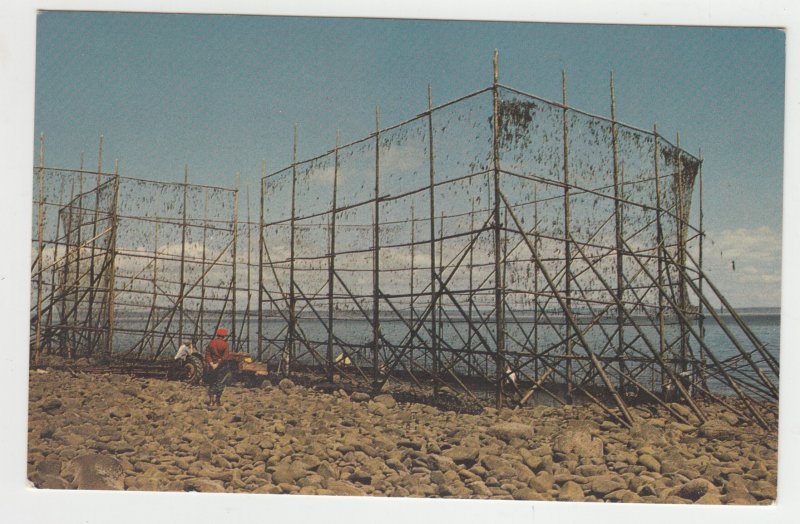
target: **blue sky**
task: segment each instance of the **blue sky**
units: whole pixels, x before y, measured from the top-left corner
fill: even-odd
[[[243,187],[256,186],[264,159],[272,171],[291,162],[292,127],[297,124],[301,159],[331,149],[337,127],[346,143],[374,130],[374,107],[380,106],[382,124],[394,124],[426,109],[427,84],[432,83],[434,103],[441,103],[491,83],[491,54],[496,47],[500,52],[500,82],[557,101],[561,95],[561,69],[568,71],[570,104],[594,113],[609,115],[608,74],[614,70],[619,120],[648,129],[657,121],[660,132],[671,139],[679,130],[683,147],[696,155],[701,148],[705,159],[706,228],[712,241],[706,266],[737,305],[779,305],[784,89],[784,33],[771,29],[693,28],[554,24],[184,15],[45,13],[37,18],[35,131],[46,135],[46,165],[75,168],[83,151],[90,167],[96,165],[98,136],[104,134],[106,167],[118,158],[123,175],[179,181],[188,163],[191,182],[232,186],[239,171]],[[728,268],[736,258],[737,273]]]

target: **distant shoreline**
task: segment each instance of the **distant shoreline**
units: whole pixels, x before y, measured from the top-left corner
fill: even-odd
[[[781,307],[750,307],[748,308],[735,308],[736,313],[743,319],[752,318],[774,318],[780,322],[781,312]],[[334,314],[334,320],[366,320],[362,314],[356,311],[347,311],[337,310]],[[147,318],[147,314],[138,311],[132,314],[123,310],[116,311],[117,317],[133,320]],[[516,310],[516,317],[518,322],[524,323],[533,321],[534,312],[530,310]],[[287,320],[277,311],[265,311],[263,316],[267,320]],[[380,320],[400,320],[393,311],[380,311]],[[257,317],[252,311],[242,310],[237,310],[235,314],[243,317],[248,314],[255,321]],[[574,312],[577,322],[585,322],[589,316],[580,312]],[[550,320],[565,318],[560,312],[547,312]],[[296,315],[299,320],[305,320],[317,319],[315,315]],[[458,317],[457,310],[453,310],[454,316],[449,322],[467,321]],[[212,316],[221,314],[218,310],[204,310],[205,314]],[[733,317],[727,312],[720,313],[716,311],[722,319],[730,319]],[[631,314],[632,318],[646,320],[648,317],[638,314]],[[708,310],[704,308],[704,315],[706,319],[714,319]],[[400,313],[410,314],[409,310],[399,309]],[[608,315],[612,322],[616,323],[615,317]],[[414,313],[422,313],[421,308]]]

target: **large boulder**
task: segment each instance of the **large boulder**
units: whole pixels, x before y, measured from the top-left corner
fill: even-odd
[[[715,492],[716,488],[707,480],[698,478],[690,481],[680,486],[675,490],[674,494],[682,498],[696,501],[705,495],[710,491]]]
[[[278,386],[282,391],[287,392],[294,388],[295,386],[294,382],[291,379],[287,378],[282,378],[279,383]]]
[[[309,474],[306,463],[295,461],[289,464],[283,463],[278,465],[272,475],[273,483],[279,484],[282,483],[293,484],[299,479]]]
[[[637,464],[643,466],[648,470],[652,472],[660,473],[661,469],[661,465],[657,459],[653,455],[645,453],[640,455],[637,460]]]
[[[38,472],[35,472],[30,475],[30,480],[36,488],[43,489],[64,489],[68,488],[67,482],[63,479],[57,476],[48,474],[42,474]]]
[[[737,438],[741,432],[726,422],[721,420],[709,420],[700,426],[698,432],[699,436],[710,439],[728,440]]]
[[[667,443],[666,435],[664,430],[646,421],[636,421],[629,431],[629,436],[632,441],[636,441],[639,440],[652,446],[668,444]]]
[[[532,425],[514,422],[505,422],[496,424],[488,428],[487,432],[488,434],[506,442],[510,442],[513,438],[526,439],[534,438],[534,430]]]
[[[63,466],[62,462],[60,460],[52,459],[46,459],[36,464],[36,472],[42,475],[50,475],[60,477]]]
[[[457,470],[456,464],[452,458],[446,456],[434,454],[430,454],[428,457],[428,465],[429,469],[434,470],[444,471]]]
[[[470,446],[457,446],[444,451],[443,455],[450,458],[457,464],[463,464],[469,467],[478,461],[479,453],[479,448]]]
[[[611,474],[593,477],[589,485],[591,493],[601,498],[604,497],[610,493],[628,488],[623,479],[617,477]]]
[[[659,461],[660,465],[660,473],[665,475],[675,473],[689,467],[689,461],[675,448],[668,448],[661,456]]]
[[[557,499],[561,501],[570,501],[572,502],[585,500],[582,488],[576,483],[572,481],[567,481],[560,487]]]
[[[369,394],[362,392],[360,392],[356,391],[351,394],[350,399],[355,402],[368,402],[371,398]]]
[[[546,471],[542,471],[535,476],[530,479],[528,483],[531,488],[534,489],[540,493],[544,493],[548,491],[553,488],[554,482],[554,476],[550,473]]]
[[[581,458],[603,457],[604,443],[600,438],[593,438],[589,430],[584,428],[576,427],[565,429],[554,437],[552,447],[553,452],[566,454],[573,453]]]
[[[78,489],[101,490],[124,490],[124,473],[121,463],[114,458],[106,455],[92,454],[85,454],[74,458],[67,466],[67,473],[73,476],[75,485]]]
[[[382,404],[386,407],[390,409],[396,407],[396,402],[392,395],[388,394],[381,394],[374,397],[373,401],[377,403]]]

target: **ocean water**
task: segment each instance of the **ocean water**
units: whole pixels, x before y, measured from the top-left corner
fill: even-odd
[[[495,370],[491,354],[495,347],[494,319],[490,318],[483,324],[470,329],[469,323],[454,319],[442,324],[440,334],[444,359],[458,372],[464,374],[494,376]],[[548,326],[535,324],[532,319],[518,318],[516,323],[506,318],[506,358],[533,380],[543,371],[530,356],[530,348],[536,347],[540,353],[550,352],[554,363],[564,351],[562,342],[565,325]],[[386,317],[381,319],[381,332],[394,349],[381,349],[380,361],[391,360],[402,350],[406,363],[412,360],[430,370],[430,336],[426,326],[418,331],[418,337],[409,340],[407,323]],[[730,374],[738,380],[752,382],[755,374],[725,330],[713,318],[707,317],[703,324],[703,342]],[[334,357],[345,351],[360,364],[372,366],[372,326],[367,320],[352,318],[334,319]],[[314,363],[314,352],[323,358],[326,353],[328,333],[325,324],[317,318],[298,318],[298,330],[309,344],[297,344],[295,357],[300,363]],[[745,323],[770,354],[780,360],[780,315],[776,314],[744,315]],[[627,354],[631,356],[628,369],[635,368],[638,359],[650,359],[660,338],[656,328],[644,322],[640,330],[651,343],[650,348],[632,325],[626,325],[623,330]],[[281,359],[288,330],[283,318],[269,317],[264,320],[263,331],[267,340],[262,345],[264,359],[276,366]],[[605,324],[588,327],[584,325],[584,339],[596,354],[611,356],[616,353],[616,324],[611,321]],[[702,358],[708,365],[708,386],[714,393],[732,393],[726,380],[715,371],[710,358],[701,348],[695,337],[689,335],[689,350],[698,360]],[[724,324],[757,366],[777,385],[778,378],[755,351],[753,345],[730,317],[723,317]],[[237,327],[239,342],[236,349],[256,355],[257,351],[257,319],[243,320],[240,314]],[[117,331],[114,346],[122,353],[140,338],[145,322],[135,319],[125,319],[125,332]],[[667,325],[665,331],[666,343],[676,348],[672,356],[678,358],[680,330],[677,325]],[[660,374],[645,369],[637,378],[644,384],[656,388]],[[202,349],[209,339],[187,333],[183,338],[193,338]],[[218,317],[205,323],[203,332],[213,333]],[[170,343],[161,356],[174,356],[176,344]],[[574,351],[577,356],[585,358],[585,353],[577,346]],[[589,368],[585,359],[574,366]],[[145,344],[143,354],[148,354],[152,348]],[[454,357],[456,351],[472,356]],[[694,330],[699,334],[701,329],[698,323]],[[230,322],[222,322],[230,331]],[[174,342],[180,340],[176,333]],[[556,366],[563,373],[563,366]]]

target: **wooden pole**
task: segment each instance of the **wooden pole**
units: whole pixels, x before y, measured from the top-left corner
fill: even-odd
[[[59,315],[60,321],[59,354],[63,356],[65,348],[68,344],[69,332],[69,326],[67,316],[67,301],[69,282],[69,272],[71,253],[72,224],[73,214],[73,201],[75,197],[75,181],[72,177],[70,189],[69,206],[66,221],[65,248],[64,263],[61,276],[62,288],[60,299],[61,310]]]
[[[69,358],[74,358],[80,342],[79,319],[79,311],[78,304],[80,289],[82,248],[83,204],[84,153],[80,154],[80,162],[79,191],[77,217],[78,224],[76,230],[76,265],[74,289],[73,302],[73,307],[72,342],[70,350],[68,353]]]
[[[65,183],[64,177],[60,176],[61,180],[59,191],[58,206],[56,216],[56,224],[54,236],[54,252],[52,262],[49,266],[50,268],[50,291],[48,300],[46,325],[50,332],[47,336],[45,341],[46,350],[47,354],[52,353],[53,338],[53,334],[58,331],[60,340],[62,337],[63,329],[60,321],[56,331],[53,321],[53,314],[56,302],[60,298],[62,301],[64,296],[63,289],[59,297],[56,292],[57,288],[57,269],[59,257],[60,232],[62,223],[61,216],[61,212],[63,209],[63,203]],[[37,317],[43,313],[38,312]],[[65,254],[65,263],[66,261],[66,253]]]
[[[334,328],[333,329],[334,301],[335,260],[336,252],[336,219],[339,159],[340,134],[337,128],[336,137],[336,145],[334,153],[334,173],[332,199],[332,204],[330,220],[329,244],[330,242],[328,265],[328,320],[327,333],[328,337],[326,350],[327,378],[328,382],[333,382],[334,374],[334,359],[333,350]]]
[[[415,295],[414,291],[415,277],[415,231],[416,225],[415,212],[415,208],[412,202],[411,211],[410,252],[411,259],[410,261],[411,267],[410,272],[409,295],[409,325],[413,326],[415,321],[414,310]],[[409,352],[409,370],[413,365],[415,356],[412,348]],[[409,344],[413,344],[413,340],[409,340]]]
[[[704,241],[705,232],[704,229],[704,216],[703,169],[703,154],[701,149],[699,152],[699,164],[698,168],[699,180],[699,265],[700,271],[698,275],[698,284],[700,296],[704,296],[702,275],[703,271]],[[707,389],[706,369],[705,355],[701,350],[700,355],[700,369],[698,378],[701,384]],[[703,301],[699,300],[698,306],[699,332],[702,339],[704,341],[705,334]]]
[[[508,230],[505,226],[508,222],[508,214],[507,209],[503,209],[502,254],[502,286],[503,290],[508,289],[507,274],[508,244]],[[503,367],[502,373],[503,379],[501,383],[501,389],[504,385],[504,383],[508,378],[507,371],[511,366],[506,362]],[[503,299],[503,307],[505,308],[506,305],[507,295],[504,294]]]
[[[660,185],[660,175],[659,171],[660,161],[660,138],[657,131],[657,127],[654,123],[653,129],[654,141],[654,162],[656,205],[657,249],[657,284],[660,290],[664,288],[664,245],[662,221],[662,205]],[[659,293],[658,298],[659,347],[659,354],[663,360],[666,354],[666,343],[665,306],[663,294]],[[662,367],[661,374],[662,395],[666,395],[669,391],[665,387],[667,377],[664,369]]]
[[[233,235],[232,252],[232,305],[231,312],[232,316],[231,329],[231,346],[236,352],[239,340],[237,325],[237,311],[238,307],[237,296],[238,281],[237,277],[238,255],[238,228],[239,230],[238,215],[239,211],[238,206],[239,196],[240,176],[237,172],[235,182],[233,220],[233,226],[232,231]]]
[[[563,134],[563,162],[564,196],[564,241],[565,263],[565,303],[567,308],[571,310],[571,286],[572,282],[571,263],[570,224],[570,188],[569,165],[569,135],[567,115],[567,83],[566,72],[562,70]],[[568,403],[572,403],[573,399],[572,367],[573,345],[574,344],[569,323],[565,323],[565,335],[566,345],[565,352],[567,356],[566,367],[566,399]]]
[[[158,290],[158,262],[159,258],[158,254],[159,242],[159,229],[160,223],[157,221],[154,228],[154,241],[153,262],[152,285],[153,294],[152,296],[151,317],[157,306]],[[155,338],[155,324],[151,327],[150,334],[151,346],[153,346]],[[158,210],[159,206],[160,193],[157,192],[155,209]]]
[[[246,353],[250,353],[251,340],[250,315],[250,307],[252,291],[251,286],[251,251],[252,245],[251,240],[252,232],[250,204],[250,186],[248,185],[246,190],[247,224],[247,303],[244,318],[246,322],[246,342],[247,340]]]
[[[179,344],[182,343],[184,336],[183,331],[185,282],[185,257],[186,245],[187,223],[187,207],[188,185],[188,165],[185,165],[183,187],[182,212],[181,230],[182,234],[181,244],[179,284],[180,288],[179,298],[176,306],[178,309],[179,321],[178,332]]]
[[[610,76],[611,112],[611,122],[613,169],[614,197],[615,234],[616,270],[617,326],[617,352],[618,364],[621,371],[618,381],[620,388],[624,388],[624,379],[622,375],[626,372],[626,365],[624,359],[625,348],[624,331],[624,314],[622,310],[623,306],[624,284],[623,250],[622,241],[623,236],[622,193],[618,156],[618,132],[616,118],[616,110],[613,71]]]
[[[474,248],[469,250],[468,271],[469,303],[467,313],[467,321],[471,327],[473,324],[474,292],[474,277],[473,273],[474,263]],[[469,362],[474,361],[473,348],[473,330],[468,328],[467,349]],[[475,199],[471,197],[470,231],[474,241],[474,231]],[[467,367],[471,370],[472,366],[470,365]]]
[[[35,333],[35,344],[34,365],[38,366],[40,362],[42,336],[41,327],[42,305],[42,284],[43,262],[43,239],[44,207],[44,134],[41,132],[39,147],[39,164],[38,177],[39,191],[38,214],[38,237],[37,241],[38,245],[37,250],[38,255],[37,272],[37,309]]]
[[[88,297],[88,313],[86,319],[86,323],[88,327],[87,338],[89,342],[87,349],[89,355],[93,354],[95,339],[95,327],[93,307],[97,284],[95,273],[95,260],[98,216],[100,202],[99,198],[101,181],[103,146],[103,136],[101,135],[99,141],[97,178],[96,182],[94,214],[92,224],[92,241],[89,277],[89,281],[90,291]]]
[[[372,327],[373,337],[372,344],[373,384],[377,384],[379,380],[379,356],[380,334],[379,304],[380,282],[380,111],[376,106],[375,117],[376,126],[375,139],[375,166],[374,189],[374,211],[373,234],[373,286]]]
[[[498,77],[498,51],[495,50],[493,62],[493,82],[492,86],[493,98],[493,112],[492,116],[493,136],[493,161],[494,195],[493,215],[494,219],[494,251],[495,293],[496,364],[496,409],[500,409],[503,401],[502,380],[505,366],[504,353],[504,291],[502,287],[501,260],[500,185],[499,136],[499,100]]]
[[[109,250],[110,264],[108,271],[107,311],[108,317],[106,355],[111,356],[113,349],[114,326],[115,320],[116,268],[118,220],[119,188],[120,184],[120,179],[118,169],[118,164],[115,160],[115,172],[113,202],[111,213],[111,226]]]
[[[207,242],[207,235],[208,221],[207,217],[208,209],[208,191],[206,187],[203,190],[204,199],[203,210],[203,229],[201,255],[201,274],[206,275]],[[205,308],[206,286],[205,276],[201,281],[201,290],[199,320],[199,333],[195,337],[200,348],[204,347],[203,343],[205,332]]]
[[[680,135],[676,132],[676,164],[677,172],[676,174],[678,230],[678,257],[679,271],[678,275],[679,295],[679,307],[684,315],[691,320],[691,316],[687,316],[687,307],[686,284],[683,271],[686,266],[685,248],[686,250],[685,210],[682,165],[682,159],[680,145]],[[686,372],[688,368],[688,339],[687,330],[684,322],[680,322],[680,339],[681,369],[682,373]]]
[[[443,328],[445,317],[443,313],[442,302],[442,295],[440,294],[437,299],[436,303],[438,324],[437,325],[437,338],[440,342],[440,349],[434,362],[433,361],[434,377],[437,382],[441,374],[441,361],[442,357],[441,344],[444,340],[443,332]],[[439,229],[438,254],[438,271],[439,279],[444,273],[443,255],[444,239],[444,212],[440,212]],[[437,395],[438,393],[438,385],[437,387]]]
[[[534,365],[534,379],[539,381],[539,360],[538,355],[539,333],[539,321],[540,317],[539,296],[539,270],[537,265],[534,265],[534,352],[535,356]],[[534,230],[535,234],[534,243],[534,248],[538,250],[540,241],[538,231],[538,187],[534,185]],[[571,360],[568,360],[568,365],[571,369]],[[542,377],[543,382],[546,377]]]
[[[294,353],[296,322],[295,297],[295,249],[296,191],[297,140],[297,128],[296,124],[294,128],[293,151],[292,176],[291,205],[290,232],[290,257],[289,312],[288,353],[285,357],[286,375],[291,374],[291,366]]]
[[[261,360],[264,352],[263,343],[264,336],[263,327],[264,318],[263,313],[263,298],[264,284],[263,280],[264,252],[264,207],[266,176],[266,161],[262,161],[262,176],[260,184],[260,193],[259,232],[258,236],[259,244],[258,279],[258,320],[257,333],[258,337],[257,354],[257,360]]]
[[[428,84],[428,124],[429,151],[429,229],[430,269],[431,333],[431,355],[433,379],[433,391],[434,399],[438,401],[439,392],[437,363],[440,340],[437,335],[438,315],[436,304],[438,295],[436,273],[436,245],[435,222],[435,184],[433,124],[432,118],[433,110],[431,85]]]

